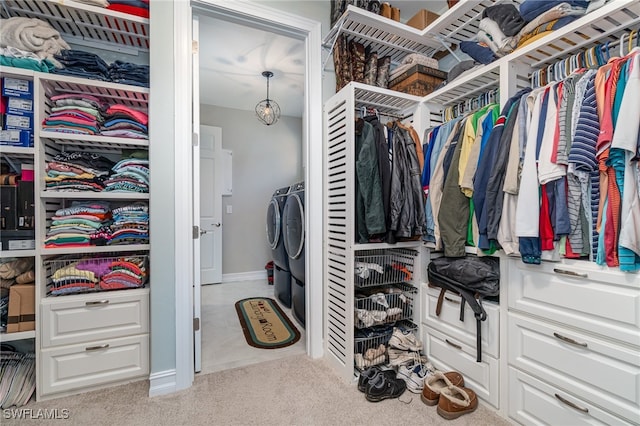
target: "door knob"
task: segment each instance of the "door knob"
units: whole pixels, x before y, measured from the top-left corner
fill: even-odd
[[[215,223],[214,226],[216,227],[220,227],[221,225],[221,223]]]

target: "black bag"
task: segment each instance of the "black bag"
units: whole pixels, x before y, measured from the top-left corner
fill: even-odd
[[[460,320],[464,321],[465,302],[469,304],[474,313],[477,325],[477,362],[481,362],[481,321],[486,320],[487,315],[482,305],[482,298],[488,298],[496,300],[499,295],[499,284],[500,280],[499,265],[499,258],[468,256],[460,258],[453,258],[441,257],[432,260],[428,266],[428,278],[430,284],[441,288],[436,309],[436,315],[439,316],[446,291],[451,291],[461,296],[462,300],[460,311]]]

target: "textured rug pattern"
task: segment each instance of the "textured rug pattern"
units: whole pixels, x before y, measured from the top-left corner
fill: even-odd
[[[289,346],[297,342],[300,338],[300,333],[277,304],[275,300],[268,298],[248,298],[236,302],[235,306],[237,314],[243,330],[243,333],[248,344],[254,347],[265,349],[274,349]]]

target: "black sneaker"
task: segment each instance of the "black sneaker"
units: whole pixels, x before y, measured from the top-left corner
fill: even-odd
[[[359,377],[358,384],[358,391],[365,393],[367,388],[379,375],[383,375],[393,380],[396,376],[396,372],[393,370],[383,370],[378,366],[373,366],[368,368],[361,372]]]
[[[379,373],[366,389],[365,396],[368,401],[373,402],[379,402],[386,399],[397,398],[403,394],[406,389],[406,384],[404,380],[395,378],[391,378]]]

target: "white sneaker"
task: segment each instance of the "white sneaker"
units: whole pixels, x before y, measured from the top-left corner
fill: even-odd
[[[403,332],[403,331],[396,327],[393,331],[393,333],[389,341],[389,344],[391,347],[407,351],[413,351],[417,352],[422,350],[422,342],[416,338],[412,331]]]
[[[389,365],[393,366],[397,366],[427,362],[426,357],[422,356],[417,352],[412,352],[390,348],[387,351],[389,358]]]
[[[405,366],[404,365],[399,367],[397,377],[402,379],[406,382],[407,388],[410,392],[417,393],[421,393],[423,388],[426,377],[430,374],[429,363],[425,364],[419,363]]]

